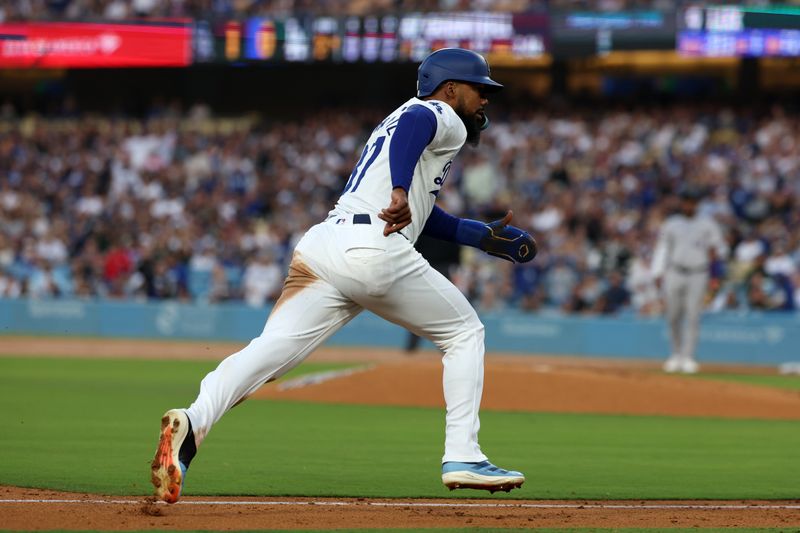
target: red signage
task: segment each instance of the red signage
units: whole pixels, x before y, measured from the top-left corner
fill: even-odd
[[[0,68],[38,68],[159,67],[188,66],[191,61],[191,29],[182,23],[160,25],[77,23],[10,23],[0,25]]]

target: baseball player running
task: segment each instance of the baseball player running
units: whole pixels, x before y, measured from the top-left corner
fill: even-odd
[[[442,479],[446,487],[510,491],[525,482],[524,474],[491,465],[478,444],[479,412],[483,384],[484,328],[465,296],[414,249],[414,242],[422,234],[475,247],[513,262],[527,262],[537,254],[536,244],[529,234],[509,224],[512,214],[488,224],[452,216],[434,205],[454,158],[466,141],[475,146],[489,122],[485,110],[489,95],[503,87],[492,79],[486,59],[470,50],[451,48],[432,52],[418,68],[417,94],[386,117],[373,131],[336,204],[326,220],[310,228],[296,246],[284,287],[260,336],[226,359],[202,380],[199,395],[188,409],[173,409],[163,414],[158,448],[151,469],[156,498],[172,503],[178,500],[189,464],[209,430],[225,413],[263,385],[295,367],[331,335],[365,309],[432,341],[443,353],[443,389],[447,409]]]
[[[698,372],[699,367],[694,355],[699,332],[699,324],[709,277],[710,264],[713,259],[727,257],[727,248],[722,232],[716,222],[710,217],[700,216],[697,212],[697,205],[703,193],[697,188],[687,187],[681,192],[681,212],[667,218],[661,229],[654,253],[652,271],[661,284],[666,305],[666,317],[669,325],[672,353],[663,365],[664,371],[672,373],[679,372],[690,374]]]

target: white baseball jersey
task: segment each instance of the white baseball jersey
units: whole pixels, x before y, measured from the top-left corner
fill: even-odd
[[[372,133],[331,216],[309,229],[297,244],[282,295],[274,307],[260,336],[224,361],[203,379],[199,396],[187,411],[198,445],[220,417],[266,382],[276,379],[305,359],[312,351],[365,308],[382,317],[432,341],[443,353],[443,391],[447,410],[443,462],[480,462],[487,459],[478,444],[479,410],[483,384],[484,328],[467,298],[444,276],[435,270],[413,246],[432,211],[436,197],[445,180],[452,161],[466,140],[466,128],[451,107],[441,102],[412,98],[383,120]],[[407,161],[403,173],[413,172],[408,194],[413,224],[384,237],[384,224],[376,215],[390,204],[392,186],[389,151],[392,141],[405,138],[395,133],[402,113],[414,105],[426,106],[436,118],[436,132],[431,131],[433,123],[425,111],[426,125],[433,136],[417,161]],[[425,139],[416,138],[415,153]],[[408,175],[395,177],[407,185]],[[405,150],[394,150],[396,159]]]
[[[345,187],[344,191],[330,215],[359,214],[376,214],[389,205],[393,186],[389,158],[390,146],[394,139],[393,133],[403,112],[414,105],[422,105],[432,110],[437,122],[435,135],[423,152],[414,169],[413,178],[407,195],[412,215],[412,223],[399,232],[412,243],[416,242],[433,208],[437,196],[447,177],[452,161],[466,141],[467,131],[462,121],[448,104],[433,100],[426,101],[416,98],[411,98],[386,117],[373,131]]]

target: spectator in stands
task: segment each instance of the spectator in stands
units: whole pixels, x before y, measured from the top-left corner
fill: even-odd
[[[583,275],[581,279],[575,284],[569,297],[561,308],[568,313],[583,314],[590,314],[596,312],[598,309],[599,298],[601,297],[603,289],[600,279],[595,273],[590,272]]]
[[[51,265],[59,265],[65,263],[68,258],[68,251],[63,238],[52,228],[47,228],[36,244],[36,255]]]
[[[748,308],[758,310],[773,310],[790,311],[795,309],[794,300],[794,288],[791,281],[791,277],[781,272],[770,274],[765,267],[766,263],[766,256],[762,255],[757,259],[755,265],[745,280]]]
[[[555,258],[554,263],[546,272],[544,285],[547,291],[547,300],[550,305],[554,305],[562,308],[567,304],[567,308],[574,307],[569,302],[575,293],[576,288],[580,282],[580,273],[574,265],[572,259],[563,256]]]
[[[51,265],[46,261],[41,259],[37,259],[32,268],[29,276],[28,285],[28,295],[33,298],[42,299],[60,297],[63,293],[63,286],[56,278]]]
[[[157,299],[187,299],[188,295],[188,291],[186,287],[184,272],[175,254],[170,254],[155,260],[153,267],[153,275],[152,279],[153,287],[153,297]]]
[[[746,283],[747,304],[750,309],[757,310],[771,310],[781,303],[774,299],[775,295],[773,286],[769,283],[767,278],[760,272],[753,272],[749,277]]]
[[[615,270],[609,273],[608,280],[608,285],[603,291],[597,301],[595,308],[602,314],[615,314],[629,305],[631,296],[630,292],[625,286],[625,282],[624,278],[620,272]]]
[[[208,298],[210,302],[222,302],[233,298],[234,294],[226,270],[219,262],[215,262],[211,274],[211,280]]]
[[[483,213],[489,208],[502,186],[502,181],[499,176],[498,170],[483,153],[484,152],[469,152],[463,164],[462,185],[461,189],[468,204],[474,212]]]
[[[541,309],[544,305],[542,288],[544,268],[536,261],[532,261],[527,263],[516,265],[513,269],[511,304],[525,311],[533,311]]]
[[[6,272],[4,268],[0,267],[0,298],[18,298],[22,296],[23,292],[23,287],[21,282],[13,276]]]
[[[210,235],[206,235],[197,242],[188,262],[188,287],[191,297],[198,300],[207,301],[211,299],[213,277],[217,264],[214,239]],[[221,290],[218,285],[217,290]]]
[[[631,261],[626,281],[626,286],[630,294],[631,307],[641,316],[658,316],[663,310],[661,304],[661,296],[656,282],[656,278],[651,269],[652,254],[648,246],[640,245],[639,252]]]
[[[129,248],[123,245],[113,247],[105,256],[103,268],[103,277],[106,282],[110,284],[124,283],[127,279],[127,276],[133,271],[133,262]],[[119,298],[124,295],[118,294]]]
[[[763,240],[759,236],[756,228],[748,225],[743,230],[744,234],[742,240],[734,247],[732,270],[731,274],[734,279],[741,280],[751,272],[760,258],[767,253],[767,249]]]
[[[243,288],[244,297],[247,304],[254,307],[262,307],[268,302],[274,302],[280,294],[284,277],[283,271],[274,260],[274,254],[266,249],[262,249],[257,252],[244,271]]]
[[[15,260],[15,252],[10,237],[0,231],[0,271],[3,271],[11,266]],[[2,227],[2,219],[0,219],[0,227]]]
[[[772,244],[764,262],[764,269],[765,273],[772,276],[777,275],[782,275],[788,278],[792,278],[795,273],[798,269],[798,265],[789,253],[787,240],[784,238],[778,238]]]

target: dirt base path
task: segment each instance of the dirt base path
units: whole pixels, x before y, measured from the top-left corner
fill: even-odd
[[[172,530],[316,529],[478,527],[507,528],[560,527],[589,527],[612,528],[637,527],[667,528],[684,527],[736,527],[745,528],[768,527],[794,528],[800,526],[800,502],[714,501],[577,501],[485,500],[412,500],[302,498],[228,498],[190,497],[175,505],[154,504],[141,499],[70,493],[0,486],[0,513],[3,517],[3,527],[18,530],[111,530],[115,531],[155,529]]]

